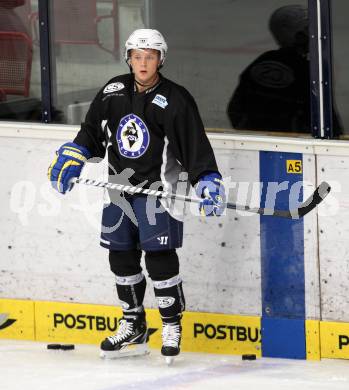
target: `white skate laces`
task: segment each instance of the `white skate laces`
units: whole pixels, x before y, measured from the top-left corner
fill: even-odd
[[[147,345],[148,335],[145,319],[145,315],[143,314],[138,318],[124,317],[120,319],[117,331],[115,335],[107,337],[101,344],[101,349],[100,356],[103,358],[108,358],[112,359],[127,356],[134,356],[148,354],[149,350]]]
[[[118,329],[116,334],[112,336],[109,336],[108,339],[113,345],[115,345],[125,340],[134,333],[133,330],[133,323],[130,321],[125,320],[127,319],[124,319],[120,320]]]
[[[175,323],[163,323],[162,336],[163,347],[171,347],[178,348],[181,336],[181,327],[179,324]]]

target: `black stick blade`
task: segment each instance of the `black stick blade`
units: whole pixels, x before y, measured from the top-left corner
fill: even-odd
[[[299,216],[295,218],[301,218],[303,217],[311,211],[319,204],[324,200],[326,196],[330,193],[331,189],[330,185],[326,182],[324,181],[320,183],[320,184],[316,189],[312,195],[304,202],[302,204],[295,212]]]

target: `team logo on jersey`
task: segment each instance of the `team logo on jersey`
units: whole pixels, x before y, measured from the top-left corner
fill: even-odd
[[[104,88],[103,93],[106,93],[104,94],[115,92],[120,90],[124,88],[125,87],[123,83],[119,82],[115,82],[117,83],[113,83],[109,84]]]
[[[116,139],[118,144],[119,151],[124,157],[131,158],[138,158],[142,156],[146,151],[149,145],[150,137],[149,132],[146,125],[139,117],[134,114],[129,114],[121,119],[118,128],[116,135]]]
[[[162,96],[164,95],[157,94],[152,101],[152,103],[153,103],[164,109],[168,104],[166,97]]]

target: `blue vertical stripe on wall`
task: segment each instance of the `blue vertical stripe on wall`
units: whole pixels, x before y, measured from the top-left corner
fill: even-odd
[[[304,330],[305,310],[304,259],[304,228],[303,219],[297,220],[291,220],[267,216],[260,216],[261,240],[261,265],[262,287],[262,356],[296,358],[305,358],[306,354],[305,347],[305,334]],[[303,173],[287,173],[287,160],[302,160],[302,154],[297,153],[265,152],[261,151],[260,156],[260,180],[263,184],[261,207],[270,207],[270,196],[278,183],[287,188],[277,193],[275,200],[275,207],[280,209],[296,208],[296,202],[303,200],[303,192],[301,185],[303,178]],[[290,199],[291,187],[300,191],[295,191],[297,198]],[[291,333],[295,336],[290,338]]]

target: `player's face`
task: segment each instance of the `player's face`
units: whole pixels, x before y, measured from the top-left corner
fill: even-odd
[[[160,55],[159,51],[152,49],[135,49],[131,51],[130,61],[136,80],[144,84],[148,84],[152,82],[156,76],[160,62]]]

